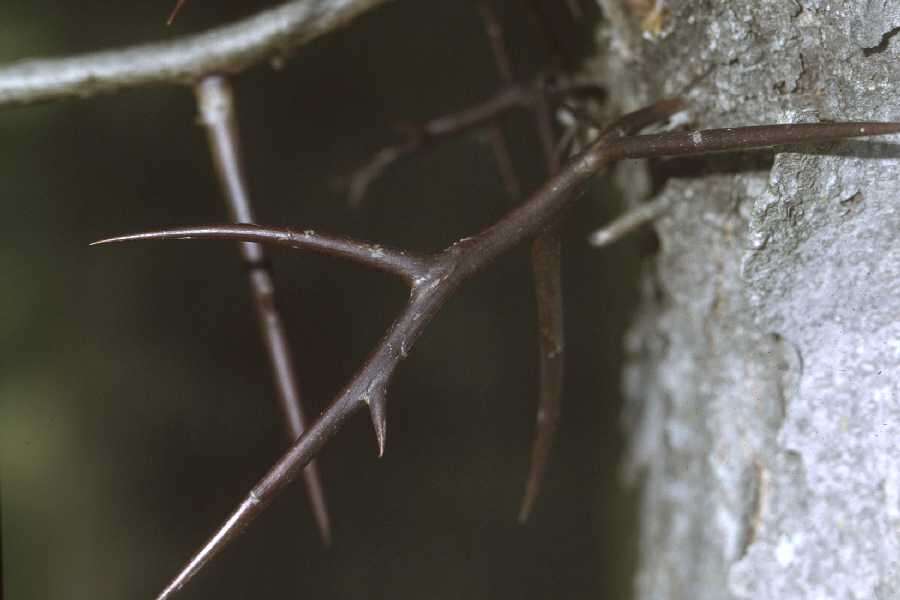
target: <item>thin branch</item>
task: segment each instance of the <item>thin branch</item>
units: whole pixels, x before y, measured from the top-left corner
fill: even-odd
[[[519,516],[520,522],[525,522],[530,514],[539,493],[549,456],[552,449],[560,415],[562,393],[564,348],[562,320],[562,294],[559,276],[560,264],[560,249],[558,233],[555,240],[549,234],[559,230],[555,228],[537,238],[533,245],[533,260],[538,301],[540,330],[540,392],[535,435],[532,450],[531,464]],[[600,132],[600,140],[608,141],[635,133],[644,127],[682,110],[681,100],[673,99],[663,101],[619,119]],[[539,119],[545,153],[558,161],[559,153],[554,149],[548,150],[549,118],[545,117]]]
[[[596,95],[603,94],[603,90],[594,85],[581,83],[560,83],[549,86],[544,77],[538,77],[530,85],[510,85],[487,100],[466,109],[427,121],[408,133],[405,140],[397,144],[383,148],[348,177],[349,203],[353,206],[360,206],[370,185],[389,168],[400,161],[431,146],[439,141],[464,134],[479,128],[492,126],[504,114],[514,109],[530,107],[546,94],[557,97],[572,93]]]
[[[423,268],[421,277],[411,280],[410,302],[356,374],[328,408],[295,443],[260,481],[222,527],[196,555],[158,598],[168,598],[243,531],[285,487],[295,480],[302,470],[353,414],[368,406],[382,449],[384,440],[386,387],[397,365],[409,352],[425,327],[452,293],[467,279],[487,267],[499,256],[518,244],[538,234],[577,198],[589,180],[622,158],[643,158],[750,149],[778,145],[828,141],[853,137],[900,133],[900,123],[830,123],[824,124],[780,125],[647,135],[600,141],[573,159],[531,196],[527,202],[510,211],[496,223],[473,237],[460,240],[439,254],[423,259],[415,264]],[[242,241],[270,241],[284,244],[290,237],[282,231],[256,228],[252,236],[243,228],[230,238]],[[220,228],[182,230],[170,237],[192,237],[194,232],[205,232],[204,237],[227,237]],[[131,236],[136,239],[167,237],[166,232],[150,236]],[[317,251],[318,244],[308,243],[300,246]]]
[[[275,289],[270,265],[262,247],[258,243],[239,243],[241,256],[248,269],[248,276],[263,340],[273,372],[279,406],[281,410],[289,443],[297,439],[306,428],[306,420],[302,406],[298,380],[293,367],[292,354],[282,319],[275,302]],[[239,134],[232,90],[227,80],[219,76],[208,76],[194,87],[202,123],[206,128],[214,165],[233,221],[252,224],[255,220],[241,161]],[[314,460],[308,464],[303,473],[307,493],[316,523],[324,544],[329,546],[331,539],[329,516],[323,489]]]
[[[286,53],[345,25],[361,14],[383,4],[389,0],[294,0],[283,5],[262,12],[237,23],[173,41],[122,48],[66,58],[23,61],[0,68],[0,105],[24,104],[64,97],[84,97],[131,87],[159,84],[191,83],[208,74],[236,73],[265,60]]]
[[[527,520],[539,495],[545,471],[555,439],[561,412],[565,355],[561,274],[561,242],[558,223],[553,223],[532,243],[532,261],[538,309],[539,337],[539,399],[529,471],[518,519],[523,523]],[[677,99],[669,99],[624,116],[601,131],[599,139],[606,142],[634,133],[683,109],[683,103]],[[555,146],[549,109],[546,103],[537,103],[535,109],[539,136],[548,170],[551,175],[560,170],[559,154]]]
[[[311,230],[297,231],[286,228],[265,228],[252,224],[230,224],[174,229],[120,236],[97,241],[90,245],[96,245],[141,240],[184,239],[211,239],[273,244],[311,251],[325,255],[347,259],[367,267],[391,273],[409,281],[415,281],[424,275],[427,263],[425,259],[400,250],[394,250],[378,244],[372,244],[341,237],[321,234]]]
[[[564,350],[563,333],[563,312],[561,274],[561,242],[558,224],[553,224],[540,234],[532,243],[531,259],[538,312],[539,346],[539,398],[531,464],[519,515],[519,522],[526,522],[538,494],[557,428],[562,391]],[[503,29],[490,0],[482,0],[478,6],[483,25],[491,44],[492,52],[501,80],[508,85],[512,85],[513,75],[511,63],[503,37]],[[552,123],[546,95],[541,93],[530,106],[535,115],[539,139],[545,160],[548,177],[554,176],[561,166],[556,152]],[[509,150],[500,127],[495,122],[490,129],[493,150],[508,192],[513,202],[520,202],[522,186],[509,163]]]
[[[561,277],[561,244],[559,223],[555,223],[532,242],[531,258],[538,313],[539,367],[539,389],[534,438],[532,446],[531,461],[518,517],[522,524],[528,519],[540,491],[542,481],[554,442],[559,420],[563,386],[564,362],[563,301]]]
[[[620,216],[605,226],[595,231],[589,236],[588,241],[592,246],[598,248],[607,246],[624,237],[644,225],[657,219],[667,212],[672,207],[672,199],[670,195],[664,195],[652,201],[642,204]]]

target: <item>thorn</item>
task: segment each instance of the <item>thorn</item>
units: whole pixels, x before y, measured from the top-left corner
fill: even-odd
[[[149,239],[153,239],[154,234],[141,233],[137,234],[133,234],[102,239],[90,243],[89,246],[97,246],[130,241]]]
[[[88,244],[94,246],[135,241],[176,240],[208,239],[263,243],[270,241],[283,244],[289,242],[291,234],[288,230],[277,232],[273,229],[269,229],[253,224],[241,223],[239,224],[213,225],[196,227],[187,227],[130,234],[102,239]]]
[[[663,195],[652,201],[641,205],[621,215],[605,226],[593,232],[588,238],[588,243],[594,247],[601,247],[609,245],[641,227],[658,219],[668,211],[672,204],[672,196]]]
[[[854,138],[900,133],[900,123],[890,122],[837,122],[833,123],[812,123],[768,125],[632,136],[608,142],[613,160],[667,156],[697,155],[718,152],[728,152],[797,144],[828,142]],[[595,146],[603,146],[603,141]]]
[[[532,244],[532,259],[534,282],[538,311],[538,323],[540,354],[539,369],[539,398],[531,460],[526,487],[519,516],[520,524],[526,521],[539,495],[544,474],[553,448],[559,417],[562,397],[564,348],[562,287],[560,274],[561,268],[561,243],[558,225],[546,230]]]
[[[541,487],[555,436],[558,415],[550,415],[540,410],[537,416],[538,428],[532,450],[531,463],[526,484],[526,489],[522,501],[518,518],[520,524],[524,524],[532,512],[540,493]]]
[[[383,457],[386,440],[386,396],[383,392],[376,394],[367,400],[371,419],[375,432],[378,449],[378,458]]]
[[[171,26],[180,10],[185,2],[185,0],[178,0],[175,6],[171,12],[167,20],[166,25]]]
[[[197,552],[187,565],[157,597],[156,600],[166,600],[176,593],[196,575],[208,561],[247,526],[263,508],[260,497],[252,490],[247,497],[226,522],[207,543],[204,547]]]

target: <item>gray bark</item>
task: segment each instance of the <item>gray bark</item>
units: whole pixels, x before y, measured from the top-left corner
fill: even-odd
[[[644,302],[627,342],[631,357],[625,375],[631,442],[630,468],[642,476],[641,553],[635,596],[642,599],[900,599],[900,241],[900,173],[894,139],[778,151],[772,165],[715,161],[716,170],[670,179],[659,193],[672,196],[672,210],[655,224],[662,246],[644,281]],[[900,39],[890,39],[900,23],[900,2],[893,0],[672,0],[660,35],[644,34],[626,0],[600,0],[609,18],[601,34],[608,48],[595,67],[613,85],[613,98],[626,110],[662,97],[681,94],[691,100],[693,127],[702,128],[775,122],[900,119]]]

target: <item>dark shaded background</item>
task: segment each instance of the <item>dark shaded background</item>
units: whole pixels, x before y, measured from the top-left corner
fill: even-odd
[[[286,447],[238,251],[230,244],[177,242],[88,249],[87,242],[109,235],[168,226],[221,222],[226,218],[190,92],[183,88],[141,89],[88,100],[0,111],[0,234],[0,446],[4,598],[148,598],[156,595]],[[436,319],[392,383],[387,454],[379,461],[367,416],[357,416],[319,458],[335,528],[334,547],[321,548],[300,483],[295,485],[183,594],[185,598],[303,597],[310,598],[622,598],[629,592],[635,533],[629,497],[617,485],[620,340],[636,297],[634,281],[639,252],[630,240],[599,253],[588,248],[584,236],[616,212],[600,183],[567,219],[565,262],[568,357],[566,391],[560,437],[535,515],[524,528],[515,521],[527,467],[536,401],[535,308],[525,247],[505,258],[461,292]],[[464,107],[497,89],[496,69],[472,1],[398,0],[339,33],[304,49],[281,69],[257,68],[236,80],[248,172],[260,221],[347,234],[401,247],[433,251],[492,222],[508,205],[489,148],[471,137],[460,138],[392,170],[370,190],[368,205],[354,212],[331,182],[395,137],[393,127]],[[280,305],[288,324],[310,415],[322,409],[364,358],[405,300],[405,290],[385,276],[322,258],[273,252]],[[273,2],[191,0],[173,29],[163,27],[170,2],[34,1],[0,3],[0,61],[64,54],[169,37],[239,18]],[[517,1],[509,1],[502,12],[518,76],[528,77],[547,61],[546,44]],[[503,122],[521,174],[532,187],[544,176],[531,117],[522,113]],[[557,0],[544,1],[556,29],[570,47],[589,50],[596,12],[586,1],[587,19],[574,24]]]

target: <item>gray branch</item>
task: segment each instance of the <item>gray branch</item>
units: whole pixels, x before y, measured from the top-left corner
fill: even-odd
[[[283,54],[344,25],[359,15],[389,0],[294,0],[236,23],[169,42],[141,45],[58,59],[28,60],[0,68],[0,105],[26,104],[67,97],[84,97],[125,88],[157,84],[192,83],[206,74],[238,72],[260,62]]]

